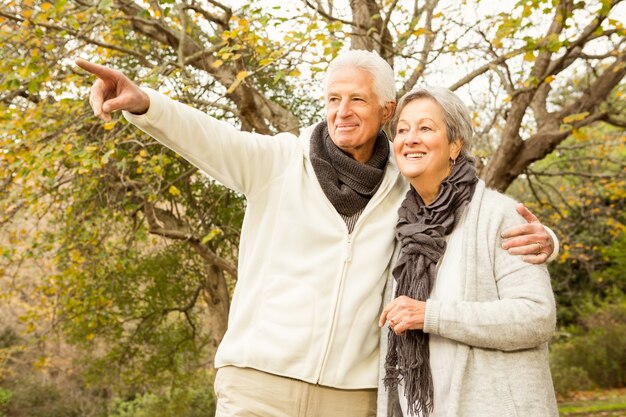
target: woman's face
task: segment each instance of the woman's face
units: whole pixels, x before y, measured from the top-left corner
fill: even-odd
[[[450,160],[458,157],[461,147],[461,141],[457,140],[450,144],[447,137],[445,118],[442,108],[434,101],[428,98],[421,98],[410,101],[401,111],[396,130],[393,144],[396,161],[401,172],[413,186],[427,204],[431,202],[437,195],[441,182],[449,175],[451,168]]]

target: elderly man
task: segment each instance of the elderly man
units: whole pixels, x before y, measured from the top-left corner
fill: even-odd
[[[92,88],[90,103],[96,115],[106,120],[112,111],[123,110],[126,119],[224,185],[247,196],[247,207],[241,233],[238,282],[234,292],[227,331],[216,354],[217,416],[344,417],[375,416],[380,331],[377,322],[394,246],[394,230],[398,208],[408,188],[390,155],[388,141],[381,128],[393,115],[395,100],[393,69],[376,54],[364,51],[345,52],[330,64],[325,82],[326,121],[303,130],[299,137],[284,132],[272,137],[243,131],[149,89],[141,89],[118,71],[77,59],[77,65],[99,77]],[[531,224],[509,232],[516,238],[504,244],[518,246],[517,253],[531,255],[541,245],[549,253],[552,242],[535,218]],[[545,261],[548,253],[532,257],[532,261]]]

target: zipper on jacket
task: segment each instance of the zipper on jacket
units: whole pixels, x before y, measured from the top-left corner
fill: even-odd
[[[353,235],[351,233],[349,236],[348,234],[348,239],[346,245],[346,252],[344,264],[345,264],[349,263],[352,259],[352,239]]]
[[[330,349],[333,343],[336,329],[337,316],[343,292],[347,270],[352,258],[352,246],[353,234],[348,234],[348,236],[345,247],[345,251],[343,267],[340,279],[339,287],[336,296],[332,318],[331,328],[324,351],[323,357],[316,380],[320,383],[322,375],[326,367]]]
[[[318,368],[316,379],[317,383],[320,383],[325,370],[331,348],[333,342],[336,329],[336,323],[346,277],[349,265],[352,259],[353,238],[357,231],[362,227],[361,225],[370,214],[373,209],[378,206],[383,199],[387,196],[397,180],[399,173],[396,167],[394,174],[387,181],[383,181],[379,190],[374,197],[374,201],[370,201],[354,226],[352,233],[348,233],[345,249],[343,268],[341,273],[338,291],[336,295],[334,308],[332,318],[330,333],[328,336],[327,341],[322,358],[321,364]],[[327,200],[330,207],[336,212],[329,200]],[[341,219],[343,226],[347,229],[345,222]],[[388,165],[386,169],[392,169],[392,166]],[[341,218],[338,212],[336,217]]]

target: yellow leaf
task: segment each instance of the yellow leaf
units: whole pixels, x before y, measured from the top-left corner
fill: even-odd
[[[230,87],[228,88],[227,93],[232,93],[239,85],[242,81],[244,79],[249,75],[248,71],[243,70],[245,71],[241,71],[236,75],[236,79]]]
[[[49,366],[49,359],[45,357],[39,357],[33,364],[34,366],[39,369],[43,369]]]
[[[572,123],[572,122],[584,120],[590,113],[588,112],[584,112],[582,113],[572,114],[567,116],[563,118],[563,122],[566,123]]]
[[[301,75],[301,73],[297,68],[295,69],[289,73],[289,76],[297,77]]]
[[[549,76],[545,78],[544,81],[546,84],[550,84],[555,78],[554,76]]]
[[[46,2],[42,4],[41,7],[43,11],[47,11],[53,7],[51,3],[47,2]]]
[[[116,124],[117,123],[116,120],[112,120],[112,121],[107,122],[103,124],[103,128],[106,130],[112,130]]]
[[[179,196],[181,194],[180,190],[179,190],[173,185],[171,185],[169,189],[169,193],[173,195],[174,196]]]
[[[223,234],[223,233],[220,229],[214,228],[207,235],[202,238],[202,243],[205,244],[209,242],[215,238],[217,236]]]
[[[146,150],[142,149],[139,153],[139,154],[142,158],[146,158],[148,156],[148,152]]]
[[[219,68],[224,62],[223,60],[219,60],[219,59],[217,60],[210,65],[215,68]]]

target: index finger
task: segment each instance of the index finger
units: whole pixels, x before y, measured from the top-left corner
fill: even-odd
[[[392,306],[392,302],[390,302],[384,309],[381,314],[379,318],[379,327],[382,327],[386,321],[386,317]]]
[[[516,207],[516,208],[518,212],[526,221],[530,223],[534,222],[538,222],[538,218],[522,203],[518,203]]]
[[[80,58],[79,58],[74,61],[79,67],[95,75],[99,78],[110,78],[112,75],[112,70],[104,66],[90,62]]]

